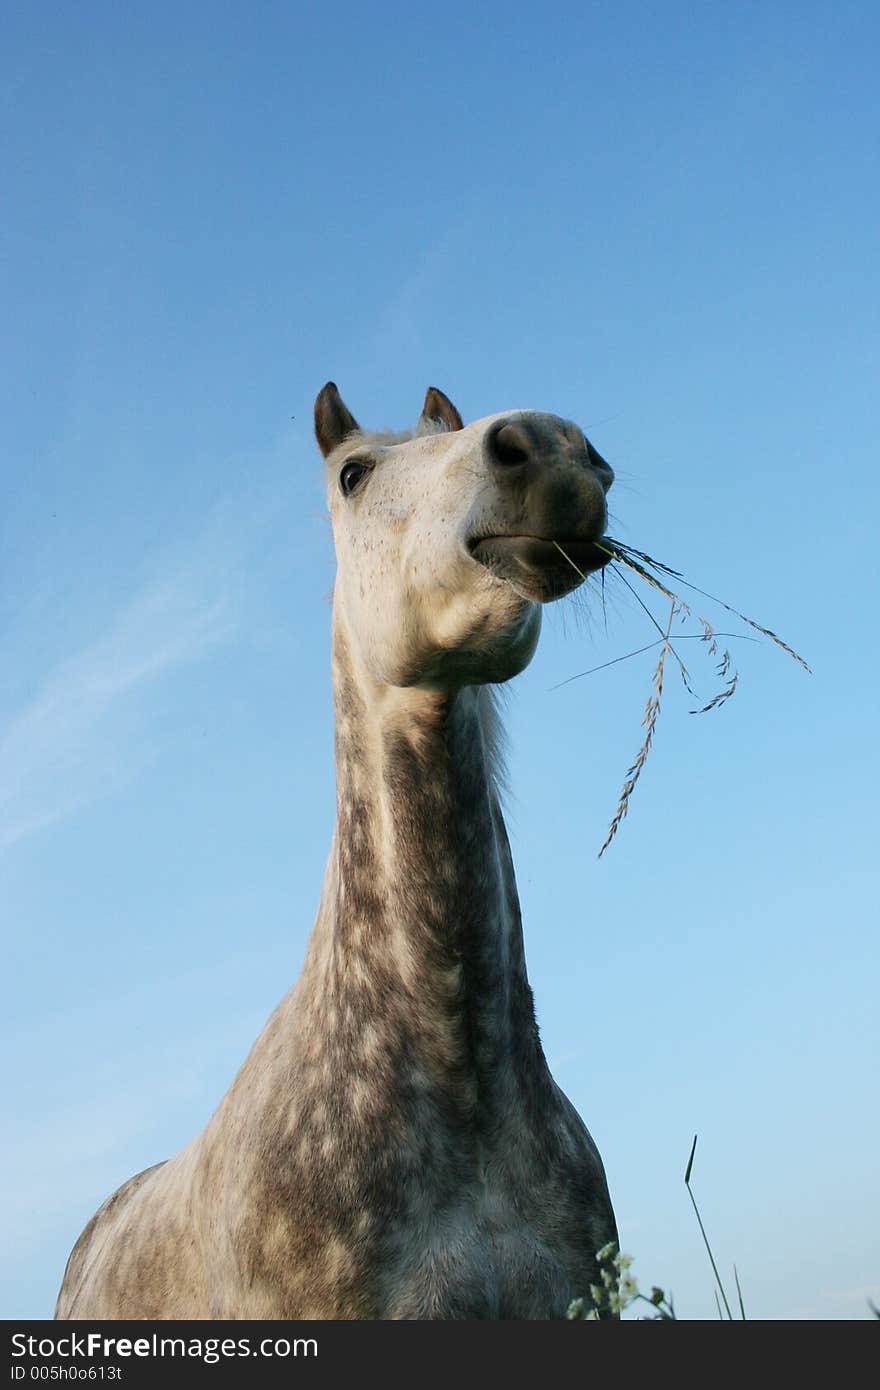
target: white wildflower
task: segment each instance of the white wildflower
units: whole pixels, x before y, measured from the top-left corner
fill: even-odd
[[[633,1300],[638,1295],[638,1287],[637,1282],[632,1276],[627,1273],[622,1277],[620,1285],[620,1294],[623,1299],[628,1302]]]

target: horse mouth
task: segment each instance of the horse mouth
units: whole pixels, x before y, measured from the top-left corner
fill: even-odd
[[[528,535],[494,535],[476,538],[468,544],[472,557],[500,578],[505,579],[529,599],[546,602],[565,595],[578,586],[586,576],[602,568],[611,557],[609,550],[596,540],[565,537],[550,539]]]

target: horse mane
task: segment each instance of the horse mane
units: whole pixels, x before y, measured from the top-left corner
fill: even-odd
[[[511,795],[510,781],[507,763],[507,732],[503,719],[504,705],[509,698],[509,687],[499,684],[486,684],[478,687],[478,707],[480,723],[486,752],[488,777],[503,809],[508,807]]]

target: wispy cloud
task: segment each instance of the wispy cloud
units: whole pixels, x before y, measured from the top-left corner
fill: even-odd
[[[188,548],[185,556],[162,555],[152,569],[160,577],[145,581],[117,608],[100,632],[78,652],[44,673],[41,688],[29,704],[20,709],[0,734],[0,850],[68,815],[129,779],[148,754],[144,740],[123,738],[118,715],[132,708],[135,697],[151,683],[181,664],[196,661],[232,638],[238,629],[242,603],[241,526],[232,550],[226,544],[225,509],[219,509],[203,532]]]
[[[358,346],[358,354],[385,360],[389,352],[397,356],[417,352],[436,337],[436,321],[454,298],[462,264],[475,229],[475,209],[473,205],[458,205],[401,280],[384,305],[364,343]]]

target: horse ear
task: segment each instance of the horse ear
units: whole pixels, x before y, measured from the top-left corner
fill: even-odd
[[[341,398],[335,382],[328,382],[322,389],[316,398],[314,410],[315,431],[318,444],[324,457],[339,445],[346,436],[359,430],[357,422],[347,408]]]
[[[439,424],[447,431],[457,431],[463,429],[463,421],[458,411],[445,394],[434,386],[428,388],[416,433],[428,433]]]

